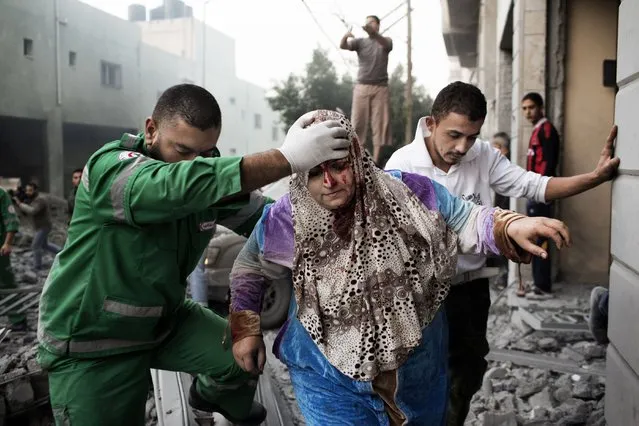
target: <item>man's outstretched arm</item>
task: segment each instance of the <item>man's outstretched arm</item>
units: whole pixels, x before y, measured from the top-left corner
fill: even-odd
[[[550,179],[546,187],[545,196],[546,201],[550,201],[569,197],[584,192],[612,179],[615,175],[620,163],[620,159],[614,156],[614,144],[617,133],[617,126],[613,126],[600,155],[600,158],[595,168],[592,172],[568,177],[554,177]]]

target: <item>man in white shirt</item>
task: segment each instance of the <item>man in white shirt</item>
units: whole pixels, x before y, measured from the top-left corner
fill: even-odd
[[[491,204],[491,190],[508,197],[522,197],[542,202],[568,197],[595,187],[613,177],[619,165],[619,159],[612,157],[616,128],[612,130],[603,148],[599,162],[593,172],[570,177],[548,177],[527,171],[511,162],[485,141],[477,140],[486,115],[486,99],[478,87],[455,81],[440,92],[433,103],[431,115],[419,120],[414,141],[395,152],[386,164],[386,169],[394,169],[426,176],[445,186],[453,194],[481,205]],[[449,367],[451,383],[449,399],[448,426],[463,425],[469,409],[471,398],[480,387],[487,364],[484,358],[489,350],[486,332],[490,298],[488,278],[492,274],[484,268],[486,259],[482,256],[459,256],[458,273],[445,304],[449,328]]]

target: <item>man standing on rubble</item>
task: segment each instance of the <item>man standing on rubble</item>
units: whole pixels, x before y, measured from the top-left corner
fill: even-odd
[[[386,165],[386,169],[394,169],[425,175],[446,187],[452,194],[480,205],[490,203],[492,191],[510,197],[523,197],[541,202],[565,198],[593,188],[611,179],[619,165],[619,159],[611,157],[617,128],[612,130],[604,146],[598,163],[593,172],[569,177],[547,177],[525,170],[511,162],[486,141],[477,141],[487,112],[485,96],[476,86],[456,81],[444,88],[434,100],[430,116],[421,118],[418,123],[414,141],[395,152]],[[447,422],[449,426],[462,426],[468,413],[472,396],[480,388],[487,363],[484,358],[490,352],[486,336],[490,297],[488,277],[494,274],[484,268],[485,257],[459,255],[458,272],[445,303],[449,329],[449,374],[451,379]]]
[[[122,140],[109,143],[92,155],[85,167],[76,197],[75,212],[65,248],[56,258],[41,297],[38,336],[39,344],[38,362],[48,370],[51,401],[56,424],[103,425],[143,425],[149,368],[186,372],[197,376],[191,387],[189,401],[192,407],[206,412],[218,412],[234,423],[257,425],[266,417],[265,409],[253,400],[258,378],[245,373],[235,362],[229,346],[224,345],[228,322],[185,297],[186,278],[195,267],[210,239],[216,222],[248,210],[257,221],[264,201],[249,192],[291,174],[307,170],[327,160],[346,157],[348,144],[346,132],[335,122],[305,128],[311,117],[303,116],[290,129],[281,148],[243,157],[211,158],[221,131],[221,113],[215,98],[200,86],[182,84],[163,92],[141,135],[124,135]]]

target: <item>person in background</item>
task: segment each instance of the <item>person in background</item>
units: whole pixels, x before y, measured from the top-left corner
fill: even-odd
[[[392,144],[390,117],[390,94],[388,84],[388,57],[393,48],[392,38],[381,36],[380,31],[380,20],[377,16],[371,15],[366,18],[366,22],[362,29],[370,36],[356,39],[350,30],[343,36],[340,42],[341,49],[357,52],[359,64],[357,80],[353,90],[352,113],[352,121],[362,145],[366,143],[369,125],[372,129],[373,149],[373,159],[375,163],[379,164],[381,148]]]
[[[527,157],[527,169],[540,175],[552,177],[557,176],[557,171],[560,141],[558,132],[545,116],[543,99],[539,93],[531,92],[522,97],[522,110],[525,118],[534,126],[530,139]],[[542,259],[533,259],[532,265],[533,283],[533,293],[540,295],[551,293],[552,289],[551,268],[551,258]],[[553,203],[549,200],[544,201],[529,200],[527,206],[527,215],[532,216],[553,217]],[[537,242],[544,247],[548,247],[548,240],[541,240]]]
[[[499,151],[502,155],[510,160],[510,138],[508,134],[504,132],[499,132],[494,134],[490,144]],[[499,207],[503,209],[509,209],[510,197],[495,192],[494,206]]]
[[[21,202],[15,198],[18,209],[31,218],[35,230],[35,234],[32,242],[32,246],[34,262],[33,266],[36,273],[43,269],[42,260],[42,255],[45,250],[55,255],[61,251],[60,247],[48,241],[48,236],[52,228],[49,201],[39,193],[37,184],[31,181],[26,187],[27,202]]]
[[[10,256],[13,249],[13,244],[15,236],[19,228],[19,221],[16,215],[15,208],[9,195],[4,189],[0,188],[0,289],[11,289],[17,287],[14,274],[12,269]],[[21,331],[26,329],[26,315],[9,312],[9,320],[11,329],[15,331]]]
[[[80,168],[73,171],[72,176],[72,189],[67,199],[68,214],[69,218],[69,223],[72,217],[75,203],[75,199],[78,187],[80,183],[83,171],[84,169]]]

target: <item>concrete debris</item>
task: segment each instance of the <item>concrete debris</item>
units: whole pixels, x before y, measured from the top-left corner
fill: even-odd
[[[554,391],[553,396],[556,401],[560,403],[562,403],[566,401],[571,398],[573,394],[571,388],[567,387],[560,387]]]
[[[34,392],[29,381],[26,379],[14,381],[8,384],[5,389],[5,397],[8,408],[10,412],[16,412],[29,406],[34,400]]]
[[[547,337],[549,338],[543,338],[538,341],[538,344],[539,348],[545,351],[553,351],[557,350],[559,345],[556,339],[551,337]]]
[[[481,389],[472,401],[470,413],[465,422],[465,426],[502,425],[539,426],[574,425],[605,426],[605,376],[600,376],[598,372],[605,371],[605,347],[596,344],[588,333],[545,330],[521,332],[515,323],[516,309],[507,312],[494,309],[489,318],[488,338],[492,348],[524,352],[549,358],[568,361],[583,372],[578,374],[565,372],[548,367],[534,368],[522,361],[513,361],[506,357],[496,357],[489,364]],[[571,309],[587,309],[589,290],[585,292]]]
[[[528,401],[532,408],[547,408],[549,409],[553,407],[553,398],[548,387],[546,387],[540,392],[530,397]]]
[[[518,426],[517,418],[516,414],[512,411],[507,413],[502,414],[496,413],[491,413],[487,412],[479,416],[481,426]]]
[[[518,388],[516,392],[517,396],[521,398],[525,398],[539,392],[547,386],[548,382],[543,379],[538,379],[528,382],[524,383]]]

